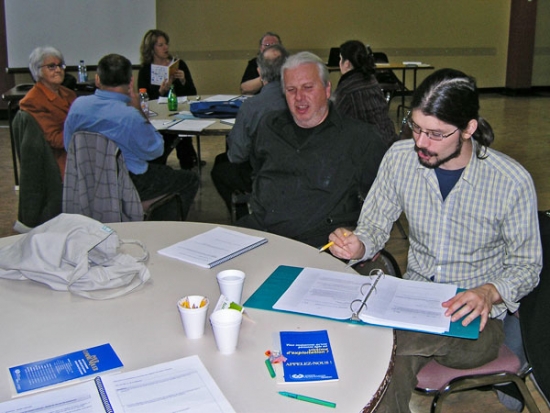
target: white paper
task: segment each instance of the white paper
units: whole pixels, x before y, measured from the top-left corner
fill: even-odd
[[[164,80],[168,78],[169,68],[169,66],[158,65],[152,64],[151,67],[151,84],[156,85],[161,85]]]
[[[112,407],[115,413],[170,413],[174,412],[199,413],[236,413],[197,355],[192,356],[130,372],[100,376]],[[32,412],[37,413],[99,413],[105,411],[94,380],[79,384],[12,400],[0,404],[0,413]]]
[[[165,130],[173,126],[182,121],[181,119],[149,119],[150,123],[158,130]]]
[[[198,413],[235,413],[233,409],[197,355],[118,375],[112,375],[104,378],[103,383],[114,411],[128,413],[164,413],[175,412]]]
[[[214,95],[204,99],[201,100],[203,101],[226,101],[238,98],[241,95],[235,95],[217,94],[219,95]]]
[[[61,412],[74,413],[96,413],[104,411],[103,405],[100,398],[94,380],[66,387],[63,387],[53,390],[26,396],[11,400],[0,404],[0,413],[17,413],[22,412],[45,413],[57,413]]]
[[[158,98],[157,102],[160,104],[167,104],[168,102],[168,98],[166,97],[162,97],[162,96]],[[179,104],[187,102],[187,96],[177,96],[178,104]]]
[[[207,120],[196,120],[186,119],[171,126],[169,126],[169,130],[187,131],[192,132],[201,132],[202,130],[215,123],[217,121]]]
[[[224,261],[258,246],[268,241],[264,238],[250,235],[220,227],[217,227],[213,229],[165,248],[158,251],[159,254],[174,258],[206,268],[210,268]]]
[[[446,310],[441,304],[455,295],[458,288],[454,285],[406,280],[386,275],[381,277],[359,315],[362,321],[372,324],[438,333],[449,331],[450,318],[444,315]],[[289,311],[342,320],[349,319],[354,311],[358,311],[362,300],[368,293],[376,278],[305,267],[292,284],[274,305],[273,309]]]

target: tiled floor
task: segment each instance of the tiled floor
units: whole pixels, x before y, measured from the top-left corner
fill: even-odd
[[[493,147],[506,153],[521,162],[532,175],[537,189],[539,209],[550,209],[550,181],[548,177],[550,154],[550,96],[510,97],[494,94],[481,96],[481,114],[490,121],[495,131],[496,137]],[[224,150],[225,143],[222,137],[203,137],[201,141],[202,157],[208,162],[202,172],[200,189],[189,215],[188,220],[226,224],[230,224],[230,216],[212,184],[210,172],[215,156]],[[17,193],[14,189],[14,180],[7,122],[0,122],[0,237],[14,234],[12,227],[17,215]],[[470,391],[451,396],[446,403],[444,412],[473,412],[494,413],[507,411],[498,401],[492,392]],[[396,257],[401,269],[405,268],[408,243],[400,237],[398,232],[395,228],[386,248]],[[424,413],[429,411],[430,397],[414,395],[411,407],[414,413]],[[543,413],[550,411],[538,395],[537,400]],[[175,155],[169,158],[169,165],[177,166]]]

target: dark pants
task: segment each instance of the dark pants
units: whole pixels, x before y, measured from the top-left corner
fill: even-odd
[[[212,180],[218,192],[224,201],[231,214],[231,196],[233,192],[238,191],[244,193],[250,193],[252,190],[252,178],[251,180],[252,169],[249,162],[238,164],[231,163],[228,158],[226,153],[222,153],[216,156],[211,174]],[[237,219],[248,214],[248,209],[246,205],[237,205]]]
[[[149,162],[152,163],[165,165],[170,154],[175,147],[180,166],[183,169],[192,169],[197,163],[197,154],[192,143],[192,136],[179,136],[174,134],[162,133],[164,141],[164,150],[163,155]]]
[[[465,369],[478,367],[495,359],[504,340],[503,324],[500,320],[490,319],[477,340],[462,339],[432,334],[428,334],[396,330],[396,352],[394,369],[389,386],[375,413],[399,413],[410,412],[409,404],[412,392],[418,382],[416,376],[420,369],[433,358],[440,364],[457,369]]]
[[[186,218],[199,186],[199,179],[197,173],[190,171],[181,169],[177,171],[166,165],[154,164],[150,163],[146,172],[138,175],[130,173],[130,176],[142,201],[149,200],[165,194],[179,193],[182,203],[183,217]],[[167,214],[166,220],[171,220],[174,214]],[[157,216],[157,220],[163,220],[162,217]]]

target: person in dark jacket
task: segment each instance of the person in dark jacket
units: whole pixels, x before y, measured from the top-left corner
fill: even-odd
[[[149,31],[145,34],[140,47],[141,57],[141,66],[138,75],[138,88],[146,88],[150,100],[166,97],[172,85],[177,96],[187,96],[196,95],[197,91],[192,78],[191,73],[187,65],[182,59],[178,59],[178,69],[173,75],[168,77],[161,85],[157,85],[151,84],[151,65],[169,66],[174,60],[169,50],[169,38],[168,34],[160,30],[155,29]],[[177,155],[181,169],[191,169],[197,164],[197,155],[192,143],[192,137],[188,137],[179,138],[173,134],[163,133],[165,147],[163,155],[152,162],[165,164],[169,155],[173,148],[175,143],[175,139],[181,139],[176,146]]]
[[[375,125],[379,130],[384,141],[388,147],[398,139],[394,124],[388,114],[388,105],[375,76],[375,64],[371,49],[360,41],[353,40],[343,43],[340,47],[340,70],[342,74],[336,90],[332,99],[337,110],[346,115]]]

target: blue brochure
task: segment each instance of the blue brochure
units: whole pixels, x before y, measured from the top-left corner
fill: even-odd
[[[338,380],[338,376],[329,339],[327,330],[321,330],[317,331],[280,331],[281,353],[287,360],[283,362],[284,382],[305,382],[328,381]]]
[[[14,383],[15,389],[18,394],[43,388],[55,385],[76,379],[84,378],[88,376],[96,376],[100,373],[110,370],[122,367],[122,363],[110,344],[105,344],[82,350],[52,358],[25,364],[9,368],[10,375]]]

